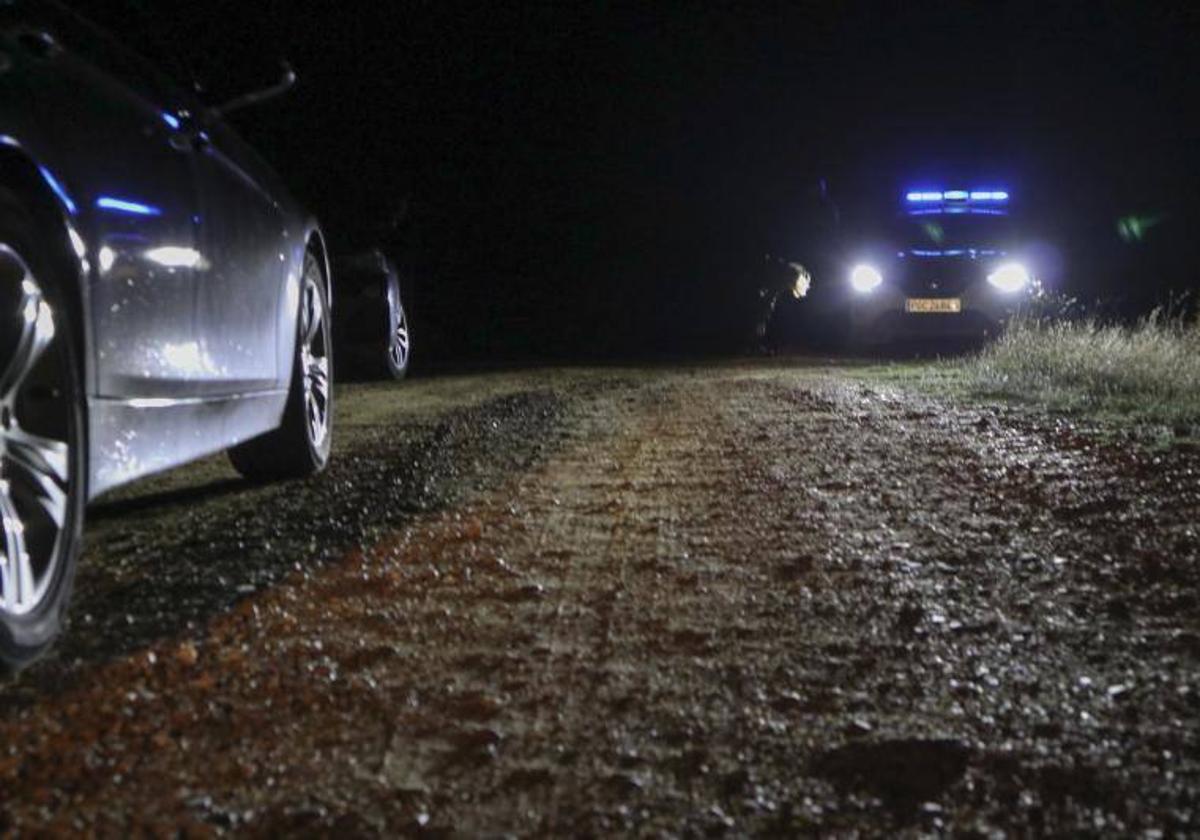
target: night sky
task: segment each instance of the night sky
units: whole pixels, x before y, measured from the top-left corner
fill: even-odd
[[[1185,3],[975,4],[971,3],[819,4],[309,3],[269,1],[147,6],[158,43],[177,44],[214,94],[272,76],[276,57],[290,58],[301,80],[290,96],[238,115],[235,123],[319,215],[339,251],[385,241],[407,268],[420,331],[441,350],[477,355],[589,353],[673,348],[724,334],[764,252],[802,259],[804,205],[820,177],[847,208],[870,194],[893,196],[911,180],[979,171],[1012,187],[1036,231],[1063,256],[1058,284],[1066,291],[1150,300],[1168,289],[1196,285],[1193,225],[1200,191],[1200,119],[1196,107],[1200,11]],[[1116,220],[1131,212],[1160,218],[1143,243],[1129,245],[1116,236]],[[150,53],[147,28],[83,9]],[[407,208],[399,233],[388,233],[386,222]]]

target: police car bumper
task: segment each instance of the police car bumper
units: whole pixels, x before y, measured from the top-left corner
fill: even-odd
[[[851,301],[851,326],[854,339],[868,343],[883,343],[911,339],[958,338],[982,338],[997,333],[1018,308],[1029,301],[1029,292],[1005,293],[985,282],[968,287],[958,294],[910,294],[885,284],[869,294],[860,295]]]

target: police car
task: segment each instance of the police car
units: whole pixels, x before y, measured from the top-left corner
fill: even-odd
[[[1012,211],[1010,191],[990,186],[971,188],[927,188],[906,191],[901,197],[901,207],[891,215],[882,234],[869,243],[858,243],[842,266],[849,307],[851,338],[860,343],[880,343],[919,338],[977,338],[993,334],[1023,305],[1042,294],[1042,286],[1026,253]]]

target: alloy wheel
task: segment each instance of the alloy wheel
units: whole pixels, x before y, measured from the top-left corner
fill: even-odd
[[[56,334],[55,313],[26,262],[12,249],[0,242],[0,340],[0,552],[0,612],[12,616],[28,615],[42,604],[58,572],[64,553],[59,548],[67,522],[70,481],[69,368],[63,363],[62,338]]]
[[[308,438],[315,449],[320,449],[329,433],[330,375],[329,337],[324,300],[315,271],[308,271],[305,278],[301,324],[301,359]]]
[[[389,353],[393,364],[397,371],[403,371],[407,364],[409,353],[410,341],[405,312],[402,305],[396,304],[397,318],[396,325],[392,333],[389,348]]]

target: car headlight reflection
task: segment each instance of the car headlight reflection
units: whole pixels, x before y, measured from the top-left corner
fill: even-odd
[[[1027,269],[1022,264],[1014,262],[1002,265],[989,275],[987,279],[992,286],[1005,293],[1016,293],[1026,288],[1030,282],[1030,275]]]
[[[859,264],[853,268],[850,274],[850,282],[855,291],[864,294],[872,292],[883,282],[883,277],[879,270],[869,264]]]

